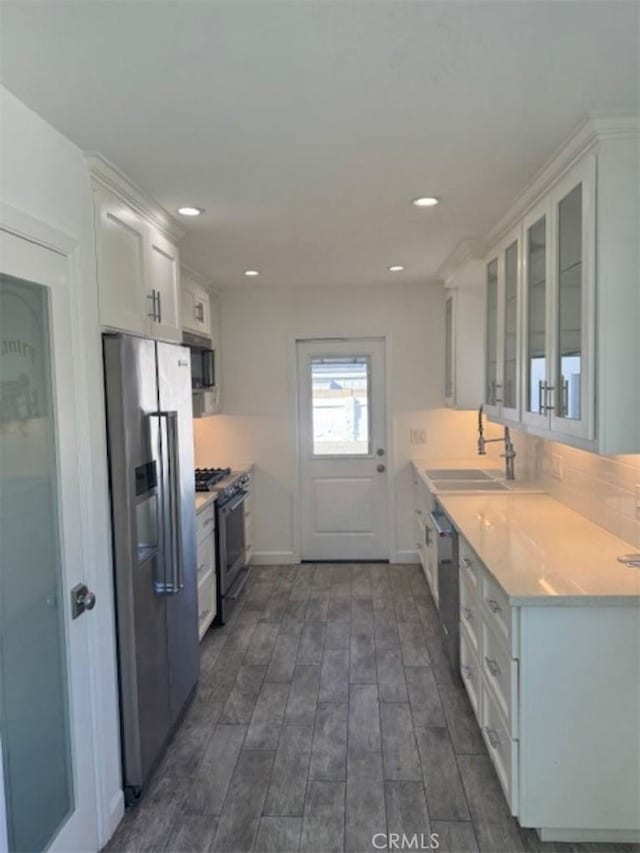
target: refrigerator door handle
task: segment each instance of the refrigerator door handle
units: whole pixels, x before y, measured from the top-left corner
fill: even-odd
[[[160,467],[161,501],[163,516],[167,523],[163,524],[163,556],[164,572],[163,591],[165,595],[175,595],[183,589],[182,547],[181,536],[179,488],[179,469],[177,411],[158,411],[149,416],[152,421],[157,421],[160,435]],[[167,578],[167,565],[170,565],[170,578]]]

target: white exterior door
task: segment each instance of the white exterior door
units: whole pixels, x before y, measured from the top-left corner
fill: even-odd
[[[385,415],[385,356],[384,341],[380,339],[298,341],[297,347],[300,450],[302,542],[302,560],[339,561],[388,560],[387,501],[387,453]]]
[[[2,344],[0,359],[0,680],[0,732],[4,797],[0,805],[0,835],[11,850],[91,851],[98,847],[93,731],[91,713],[89,652],[87,623],[92,617],[90,610],[72,619],[71,590],[83,581],[84,555],[77,433],[82,426],[77,415],[72,314],[68,262],[65,256],[0,230],[0,321]]]

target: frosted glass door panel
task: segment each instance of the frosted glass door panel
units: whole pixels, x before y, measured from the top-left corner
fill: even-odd
[[[497,390],[498,344],[497,340],[498,326],[498,262],[495,258],[487,266],[486,315],[486,378],[485,401],[488,405],[496,406],[497,402]]]
[[[542,217],[527,231],[527,250],[528,254],[527,275],[527,296],[528,300],[527,321],[527,380],[526,403],[527,411],[536,414],[544,414],[544,384],[546,380],[546,355],[547,345],[546,312],[546,217]]]
[[[55,419],[52,392],[48,289],[3,275],[0,279],[0,323],[2,342],[0,361],[0,609],[1,730],[9,844],[14,851],[42,851],[74,810],[67,676],[67,655],[63,609],[67,604],[62,593],[61,553]]]
[[[558,382],[556,398],[556,414],[560,417],[579,420],[581,416],[582,375],[582,187],[580,183],[558,204],[558,361],[557,368]]]

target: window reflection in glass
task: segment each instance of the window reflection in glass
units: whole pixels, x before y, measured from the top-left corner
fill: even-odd
[[[370,455],[370,358],[365,356],[355,357],[317,358],[311,360],[313,455]]]

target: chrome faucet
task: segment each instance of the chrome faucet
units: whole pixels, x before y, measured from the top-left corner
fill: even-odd
[[[509,427],[504,426],[504,436],[500,438],[488,439],[484,438],[483,411],[483,406],[481,405],[478,411],[478,436],[477,449],[478,455],[486,455],[486,443],[504,442],[505,451],[500,457],[505,459],[505,475],[507,480],[515,480],[515,474],[514,461],[517,455],[515,448],[511,439]]]

